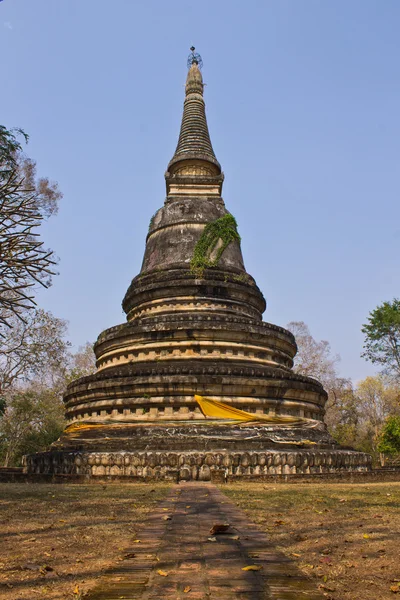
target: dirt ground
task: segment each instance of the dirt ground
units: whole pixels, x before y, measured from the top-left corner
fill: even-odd
[[[0,484],[0,600],[49,600],[64,599],[79,600],[106,568],[122,558],[125,548],[135,540],[136,530],[149,510],[166,494],[170,486],[166,484],[92,485],[8,484]]]
[[[1,484],[0,489],[0,600],[58,599],[81,600],[105,569],[123,558],[125,549],[131,547],[144,516],[167,492],[170,486],[166,484],[87,485]],[[221,486],[222,490],[248,513],[249,517],[268,533],[271,543],[292,558],[303,572],[310,576],[328,600],[386,600],[400,596],[400,483],[366,484],[291,484],[234,483]]]
[[[268,532],[271,542],[295,561],[301,570],[315,580],[321,591],[329,600],[385,600],[400,597],[400,483],[368,484],[283,484],[233,483],[221,487],[222,491],[237,503],[262,530]]]

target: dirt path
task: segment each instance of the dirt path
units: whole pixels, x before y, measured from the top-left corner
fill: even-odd
[[[89,600],[135,599],[148,600],[152,599],[189,600],[223,599],[320,600],[324,597],[285,555],[275,550],[263,533],[219,490],[211,484],[187,483],[173,488],[165,500],[148,516],[138,537],[118,565],[106,573],[97,586],[85,597]],[[232,525],[226,534],[212,535],[209,530],[215,523]],[[255,570],[242,570],[251,565]]]

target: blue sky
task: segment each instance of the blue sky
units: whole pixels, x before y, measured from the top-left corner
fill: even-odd
[[[0,50],[2,58],[1,118],[4,125],[22,127],[31,135],[27,153],[37,160],[40,172],[58,181],[64,195],[59,215],[46,224],[44,242],[60,256],[59,273],[52,288],[39,294],[40,305],[69,321],[70,340],[77,346],[95,338],[105,328],[125,320],[120,303],[131,279],[139,272],[149,220],[165,199],[164,171],[174,151],[180,127],[188,49],[193,43],[203,57],[207,115],[214,149],[225,173],[224,200],[238,222],[246,268],[256,279],[269,304],[264,319],[282,325],[294,320],[305,320],[315,338],[328,340],[342,358],[340,372],[357,380],[375,371],[360,356],[363,339],[360,329],[370,310],[381,302],[399,296],[400,206],[399,198],[400,116],[400,3],[396,0],[283,0],[267,1],[205,0],[201,2],[112,0],[6,0],[0,3]]]

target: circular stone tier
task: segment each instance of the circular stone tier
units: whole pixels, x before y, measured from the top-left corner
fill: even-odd
[[[128,321],[139,318],[144,315],[148,316],[163,313],[173,314],[177,310],[184,310],[196,315],[203,310],[210,310],[212,314],[233,315],[239,317],[247,317],[261,321],[266,305],[264,298],[253,278],[241,270],[232,268],[221,270],[216,268],[206,269],[201,278],[192,273],[188,265],[176,265],[168,270],[157,270],[153,272],[139,275],[133,279],[123,301],[123,308],[127,315]],[[229,246],[222,256],[231,248]]]
[[[282,327],[262,322],[261,317],[239,316],[230,307],[247,306],[248,295],[261,301],[255,284],[241,281],[232,284],[230,273],[222,280],[220,272],[212,272],[199,286],[187,272],[181,269],[174,280],[162,272],[155,285],[153,278],[135,287],[135,298],[150,288],[157,289],[162,278],[181,292],[185,284],[206,288],[195,298],[171,297],[169,304],[165,299],[145,310],[139,319],[138,314],[127,323],[106,330],[99,337],[95,345],[98,370],[96,374],[74,381],[68,388],[65,398],[67,419],[71,421],[80,420],[103,421],[109,419],[126,421],[190,420],[203,418],[193,396],[197,394],[221,401],[255,414],[286,415],[322,420],[327,394],[316,380],[292,372],[293,360],[297,349],[293,335]],[[219,302],[212,295],[217,280],[228,288]]]
[[[70,385],[65,396],[67,420],[92,420],[96,421],[112,419],[129,421],[178,420],[188,420],[202,418],[201,412],[194,400],[193,392],[211,399],[221,400],[240,409],[257,414],[289,415],[322,420],[326,394],[318,382],[280,369],[245,367],[205,366],[202,361],[190,365],[177,361],[175,365],[161,367],[126,365],[105,370],[94,375],[82,378]]]

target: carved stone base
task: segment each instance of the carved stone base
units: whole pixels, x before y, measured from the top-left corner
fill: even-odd
[[[299,426],[265,425],[258,423],[233,424],[227,421],[208,422],[203,420],[184,424],[179,422],[145,424],[141,423],[90,423],[70,426],[48,452],[34,454],[24,457],[24,469],[26,473],[75,475],[87,477],[136,477],[148,479],[197,480],[205,481],[222,477],[226,474],[230,477],[294,474],[333,473],[341,471],[367,471],[371,469],[371,457],[363,453],[340,447],[328,433],[324,424],[316,421]]]
[[[113,476],[122,477],[139,477],[151,480],[194,480],[207,481],[218,476],[218,471],[222,477],[225,473],[230,477],[295,474],[332,473],[343,471],[369,471],[371,467],[371,457],[366,454],[349,450],[319,451],[299,451],[279,452],[275,451],[259,452],[122,452],[105,453],[99,452],[59,452],[55,451],[39,453],[25,457],[25,472],[40,474],[56,474],[82,475],[89,478]]]

